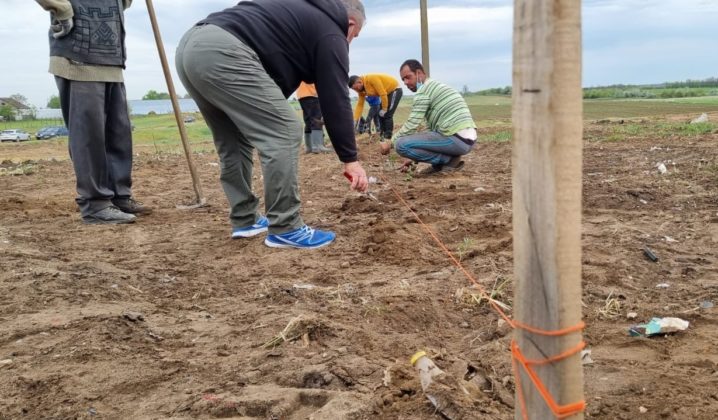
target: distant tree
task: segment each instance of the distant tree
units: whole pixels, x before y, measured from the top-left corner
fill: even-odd
[[[2,105],[4,106],[0,106],[0,118],[1,116],[4,121],[14,121],[15,119],[15,111],[12,106],[6,105]]]
[[[52,95],[48,100],[47,104],[47,108],[54,109],[60,109],[61,107],[60,99],[58,95]]]
[[[168,93],[164,92],[158,92],[154,90],[149,90],[146,95],[144,95],[142,99],[145,100],[161,100],[170,99],[170,95]]]
[[[191,95],[188,93],[187,93],[182,97],[185,99],[192,99]]]
[[[28,98],[21,94],[14,94],[9,97],[23,104],[24,105],[29,105],[29,103]]]
[[[471,93],[470,92],[468,86],[469,85],[464,85],[462,89],[462,95],[464,96],[466,96]]]

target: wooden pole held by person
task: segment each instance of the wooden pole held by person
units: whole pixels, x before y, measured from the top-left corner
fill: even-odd
[[[193,187],[196,198],[195,206],[203,206],[207,201],[204,199],[198,174],[192,158],[192,155],[184,122],[169,68],[155,12],[152,0],[146,0],[147,7],[158,51],[174,112],[175,117],[186,158],[192,178]]]
[[[555,331],[579,325],[581,321],[581,226],[582,158],[581,14],[581,2],[574,0],[514,0],[513,74],[513,227],[514,231],[515,317],[518,322],[546,331]],[[565,405],[583,400],[583,374],[579,352],[563,360],[535,367],[538,376],[558,404]],[[519,348],[528,359],[546,359],[576,347],[581,342],[582,334],[578,332],[552,337],[516,328],[515,338]],[[515,419],[549,419],[556,418],[524,371],[520,368],[519,378],[526,405],[525,415],[519,403],[521,396],[517,394]],[[570,417],[582,420],[583,412]]]
[[[422,64],[427,77],[430,77],[430,68],[429,45],[428,22],[428,11],[427,0],[420,0],[421,31],[422,51]]]

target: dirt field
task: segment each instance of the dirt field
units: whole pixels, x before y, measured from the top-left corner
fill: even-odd
[[[484,391],[473,403],[474,418],[513,419],[513,383],[508,345],[510,332],[486,305],[471,298],[473,290],[390,191],[393,186],[489,289],[503,285],[496,298],[511,305],[512,260],[510,143],[481,143],[468,158],[464,172],[428,178],[408,177],[396,172],[362,139],[362,153],[371,175],[383,174],[390,183],[371,186],[380,203],[348,191],[335,156],[303,155],[300,168],[304,216],[310,225],[337,230],[337,242],[319,251],[270,250],[259,238],[230,241],[225,200],[218,183],[219,168],[215,154],[195,155],[210,207],[189,211],[175,208],[193,197],[189,177],[182,155],[142,154],[136,158],[135,195],[157,210],[134,225],[118,227],[82,226],[73,201],[73,174],[69,161],[1,164],[0,183],[0,418],[106,419],[197,418],[296,419],[438,419],[407,361],[416,350],[426,349],[439,366],[459,377],[471,377]],[[587,125],[584,169],[583,296],[587,340],[594,363],[585,366],[587,417],[607,419],[715,419],[718,409],[718,311],[706,303],[718,304],[718,134],[657,139],[637,133],[628,141],[603,141],[613,123]],[[628,327],[653,317],[676,316],[691,321],[687,332],[649,339],[628,336]],[[297,326],[284,334],[289,341],[265,348],[293,319]],[[41,146],[1,145],[0,155]],[[646,244],[660,257],[654,264],[642,254]],[[663,161],[669,171],[661,176],[655,166]],[[63,155],[63,148],[44,155]],[[660,119],[637,124],[661,124]]]

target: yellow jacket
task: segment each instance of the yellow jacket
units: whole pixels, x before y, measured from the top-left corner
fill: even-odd
[[[298,88],[296,92],[297,99],[301,99],[307,97],[318,97],[315,85],[313,84],[309,84],[302,82]]]
[[[364,85],[364,92],[359,93],[359,97],[354,114],[354,121],[359,120],[362,115],[366,96],[379,96],[381,99],[381,109],[385,111],[388,110],[389,103],[388,99],[388,95],[399,87],[399,82],[392,76],[385,74],[367,74],[360,77]]]

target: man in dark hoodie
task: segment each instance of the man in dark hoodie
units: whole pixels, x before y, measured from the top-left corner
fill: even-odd
[[[336,238],[333,232],[312,229],[303,222],[300,213],[297,173],[302,129],[296,112],[286,101],[302,81],[315,84],[324,116],[324,121],[335,151],[354,190],[365,191],[369,185],[366,174],[358,161],[351,106],[347,86],[349,62],[348,53],[349,42],[359,34],[365,20],[364,8],[360,0],[257,0],[246,2],[210,15],[188,31],[178,45],[176,63],[180,79],[197,104],[211,130],[221,163],[221,182],[231,208],[232,238],[251,237],[267,231],[266,246],[283,248],[318,248],[329,244]],[[263,168],[266,218],[257,213],[258,199],[252,192],[253,151],[256,147]]]

